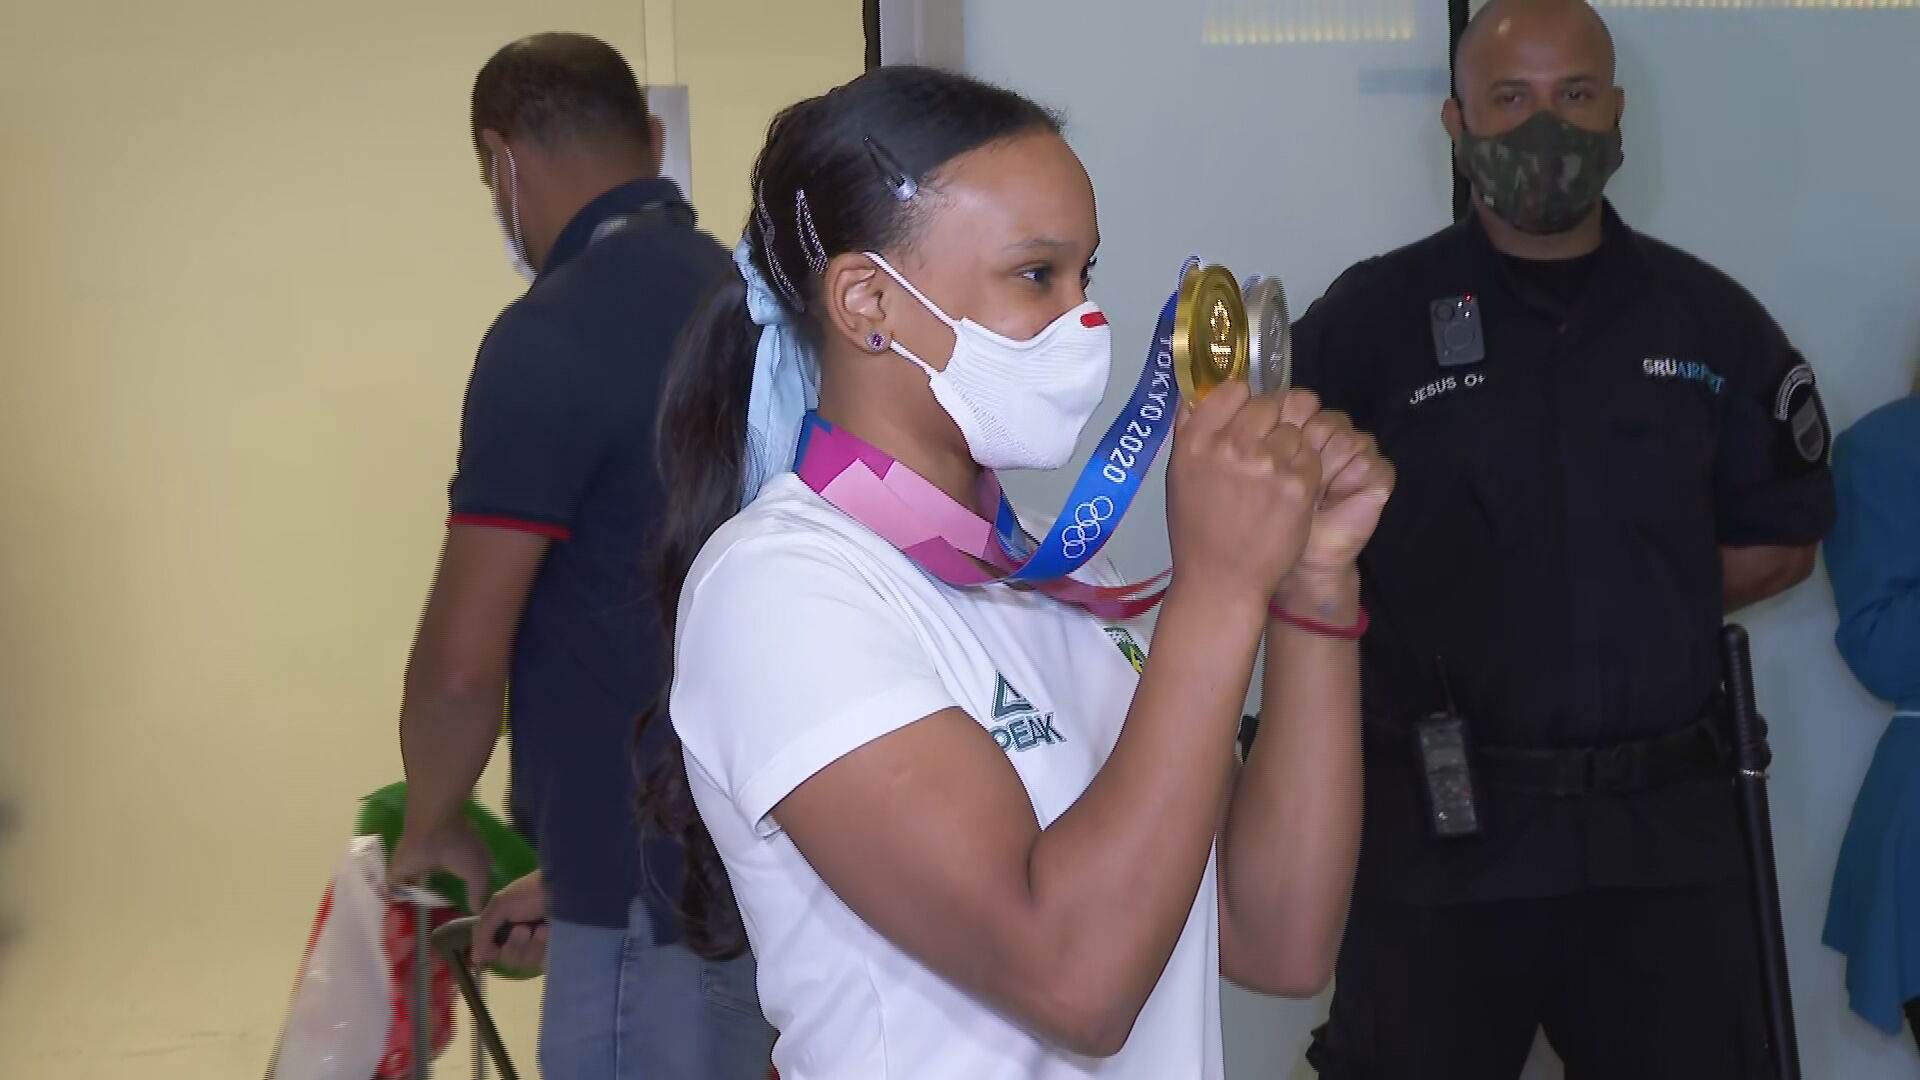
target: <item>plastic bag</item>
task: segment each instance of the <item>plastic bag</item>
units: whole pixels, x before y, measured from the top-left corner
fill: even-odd
[[[376,1080],[407,1080],[414,1075],[414,1042],[413,999],[417,965],[415,919],[422,913],[409,902],[389,902],[383,924],[385,952],[391,977],[391,1023]],[[429,1061],[438,1057],[451,1041],[454,985],[451,972],[443,958],[430,954],[429,1007]],[[432,929],[455,918],[454,911],[439,897],[431,897],[436,905],[423,911]],[[421,894],[425,890],[406,890]]]
[[[273,1080],[370,1080],[379,1069],[387,1045],[391,1014],[392,979],[383,943],[386,912],[384,851],[377,837],[359,837],[351,843],[321,901],[269,1077]]]
[[[386,884],[386,853],[379,836],[361,836],[351,842],[322,898],[269,1075],[270,1080],[395,1080],[412,1075],[414,1054],[411,994],[415,976],[416,911],[412,904],[393,898]],[[452,974],[442,959],[430,957],[430,1057],[438,1055],[452,1039]],[[436,926],[455,917],[451,907],[442,906],[426,911],[430,924]]]

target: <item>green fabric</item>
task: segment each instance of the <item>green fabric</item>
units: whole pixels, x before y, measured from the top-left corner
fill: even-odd
[[[536,858],[530,845],[505,823],[477,803],[469,800],[464,812],[491,855],[490,891],[495,891],[537,869]],[[406,785],[401,782],[385,787],[363,798],[356,824],[356,835],[379,835],[389,853],[394,849],[405,821]],[[448,899],[464,914],[478,914],[471,908],[464,883],[449,873],[437,872],[428,880],[428,887]]]
[[[538,865],[533,849],[515,830],[476,802],[469,800],[464,812],[490,854],[490,892],[497,892],[506,885],[534,871]],[[406,784],[399,781],[363,797],[355,825],[355,835],[378,835],[389,855],[395,848],[405,822]],[[441,871],[430,876],[426,886],[450,901],[461,914],[479,914],[471,907],[465,884],[452,874]],[[522,972],[493,968],[494,973],[515,978],[531,978],[536,972]]]

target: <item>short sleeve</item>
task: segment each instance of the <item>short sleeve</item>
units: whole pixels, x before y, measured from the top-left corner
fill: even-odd
[[[1361,263],[1344,271],[1295,323],[1292,329],[1293,385],[1316,392],[1325,407],[1343,411],[1365,426],[1366,421],[1354,412],[1360,403],[1352,391],[1352,372],[1363,361],[1364,298],[1369,294],[1361,282],[1369,264]]]
[[[635,421],[621,415],[624,401],[604,374],[605,370],[558,320],[518,304],[502,314],[481,346],[464,403],[458,469],[450,487],[451,523],[516,528],[561,540],[569,539],[583,493],[612,446],[617,423]]]
[[[1728,378],[1726,403],[1716,461],[1714,487],[1718,540],[1723,546],[1800,545],[1817,543],[1832,525],[1834,514],[1833,482],[1828,465],[1831,437],[1812,369],[1758,302],[1736,286],[1733,329],[1726,339],[1723,366]]]
[[[911,622],[825,542],[776,536],[741,539],[711,564],[682,600],[669,712],[684,749],[763,838],[779,832],[770,812],[792,791],[823,768],[873,740],[958,704],[941,680]]]

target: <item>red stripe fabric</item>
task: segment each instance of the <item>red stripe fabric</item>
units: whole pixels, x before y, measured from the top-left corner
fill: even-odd
[[[567,527],[504,516],[466,513],[451,514],[448,520],[449,527],[462,526],[500,528],[530,533],[558,541],[570,540],[571,533]]]

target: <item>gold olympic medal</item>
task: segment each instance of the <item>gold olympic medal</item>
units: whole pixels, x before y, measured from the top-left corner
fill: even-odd
[[[1248,369],[1249,333],[1247,312],[1239,284],[1230,271],[1216,264],[1191,271],[1182,281],[1176,308],[1172,351],[1177,383],[1189,401],[1197,402],[1216,386],[1233,379],[1245,378]]]
[[[1257,394],[1283,394],[1291,387],[1291,329],[1284,288],[1278,279],[1257,277],[1250,279],[1243,294],[1249,322],[1250,352],[1248,377],[1251,388]]]

